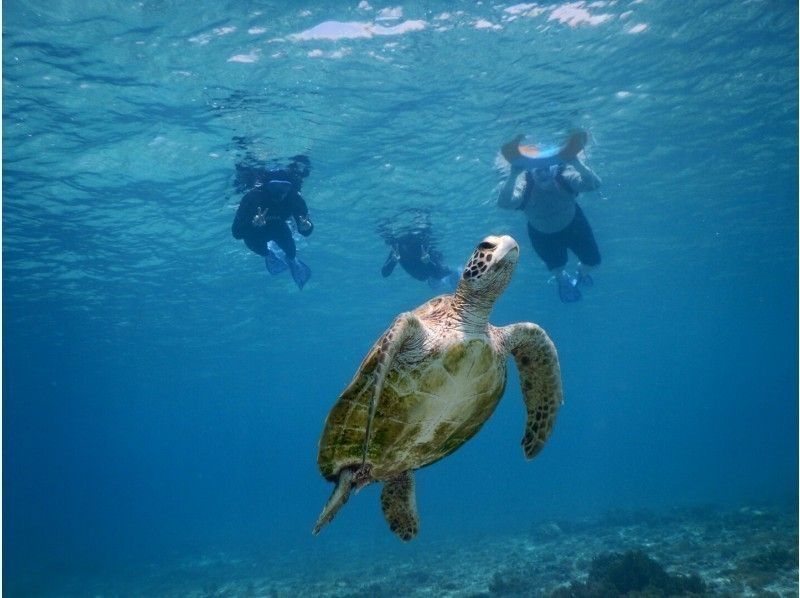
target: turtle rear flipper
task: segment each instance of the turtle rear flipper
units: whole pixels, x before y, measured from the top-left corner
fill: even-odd
[[[312,531],[313,535],[317,535],[324,526],[332,520],[338,511],[347,501],[351,492],[355,475],[354,469],[350,468],[345,468],[339,474],[334,490],[323,509]]]
[[[409,541],[417,535],[419,528],[419,519],[416,504],[414,480],[411,471],[405,471],[386,481],[381,494],[381,504],[383,512],[391,530],[403,541]]]

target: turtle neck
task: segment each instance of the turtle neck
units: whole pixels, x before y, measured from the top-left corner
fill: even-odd
[[[490,294],[479,294],[472,291],[460,282],[452,298],[451,305],[452,318],[455,324],[467,332],[484,332],[488,323],[488,319],[496,298],[490,296]]]

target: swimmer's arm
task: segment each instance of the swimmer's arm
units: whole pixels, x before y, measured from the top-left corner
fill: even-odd
[[[238,208],[232,224],[232,234],[235,239],[242,239],[247,231],[254,228],[252,221],[256,214],[256,210],[258,206],[258,198],[257,194],[253,192],[248,192],[242,199]]]
[[[392,248],[381,271],[383,277],[388,277],[393,271],[398,262],[398,255],[396,249]]]
[[[524,171],[512,167],[508,178],[501,189],[499,194],[497,203],[500,208],[511,209],[518,209],[522,203],[522,195],[516,196],[514,194],[517,178]]]
[[[601,184],[601,179],[587,166],[577,157],[567,162],[577,171],[579,177],[572,177],[568,182],[575,192],[590,191],[598,189]]]
[[[298,232],[302,235],[307,237],[312,233],[314,227],[309,217],[307,205],[305,201],[299,193],[295,193],[294,202],[293,216],[296,223]]]

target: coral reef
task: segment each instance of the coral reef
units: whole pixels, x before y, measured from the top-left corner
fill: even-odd
[[[534,521],[517,534],[487,534],[433,540],[421,538],[414,546],[377,545],[352,541],[340,544],[335,552],[316,548],[261,553],[198,555],[171,563],[157,563],[150,569],[98,575],[61,579],[49,589],[40,587],[36,595],[65,597],[93,595],[207,598],[250,597],[289,598],[436,597],[461,598],[589,598],[621,596],[644,598],[660,596],[752,596],[782,598],[798,596],[798,531],[796,510],[746,507],[735,509],[704,506],[681,509],[617,511],[601,517]],[[8,591],[9,595],[29,595],[22,592]]]
[[[706,592],[706,585],[698,575],[694,574],[689,576],[669,575],[660,564],[641,550],[632,550],[625,553],[606,552],[595,557],[592,562],[588,582],[573,582],[569,587],[557,589],[551,594],[551,598],[601,598],[611,596],[634,596],[639,597],[684,596],[701,595]]]

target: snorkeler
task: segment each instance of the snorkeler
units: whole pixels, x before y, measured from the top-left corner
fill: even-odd
[[[262,167],[237,168],[237,181],[243,184],[251,181],[252,187],[242,198],[232,225],[232,233],[234,238],[243,240],[253,252],[264,257],[267,270],[274,275],[289,269],[294,280],[301,290],[311,276],[311,269],[296,257],[296,246],[288,220],[293,219],[298,233],[306,237],[312,233],[313,225],[309,217],[307,205],[300,193],[302,179],[308,176],[310,164],[307,157],[303,156],[304,160],[297,160],[297,155],[286,169],[268,170]],[[252,178],[247,181],[239,178],[240,173],[248,173]]]
[[[602,180],[578,157],[587,140],[586,132],[572,134],[563,147],[546,150],[520,144],[522,135],[504,145],[500,152],[510,164],[510,174],[499,194],[498,207],[522,210],[526,215],[529,236],[535,251],[553,275],[557,283],[559,296],[562,302],[573,302],[581,299],[580,287],[589,287],[594,284],[589,271],[600,264],[601,259],[598,247],[589,223],[576,200],[579,193],[598,189]],[[574,275],[567,272],[568,250],[572,251],[580,260]],[[520,194],[515,195],[516,180],[523,171],[525,178]]]
[[[427,282],[432,289],[439,291],[453,290],[457,284],[460,274],[442,263],[444,259],[442,253],[433,248],[429,225],[425,213],[425,221],[421,226],[400,233],[391,232],[388,226],[384,225],[381,232],[385,242],[391,248],[386,260],[381,269],[382,277],[389,277],[398,263],[409,275],[418,280]]]

